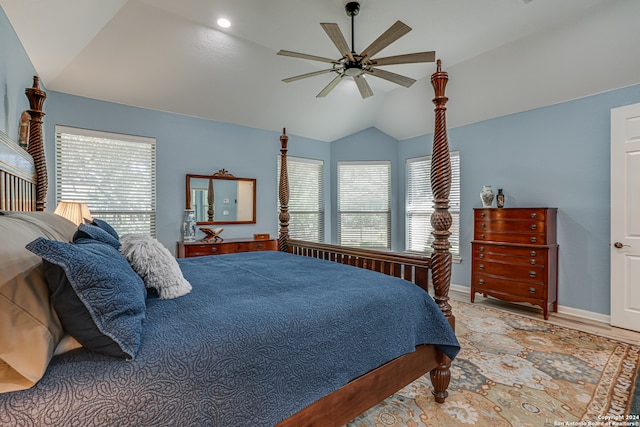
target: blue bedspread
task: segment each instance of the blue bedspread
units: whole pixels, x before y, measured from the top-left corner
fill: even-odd
[[[277,252],[258,252],[184,259],[179,260],[184,276],[194,286],[191,294],[172,300],[161,300],[152,294],[148,298],[141,348],[135,360],[129,361],[106,357],[80,349],[54,358],[44,378],[31,390],[0,395],[0,425],[111,426],[272,426],[356,377],[425,343],[437,344],[452,359],[460,349],[453,332],[430,296],[409,282],[350,266]]]

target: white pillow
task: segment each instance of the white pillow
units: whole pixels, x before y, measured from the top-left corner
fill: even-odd
[[[128,234],[120,237],[121,246],[119,250],[126,258],[135,272],[143,279],[146,287],[156,289],[161,299],[172,299],[189,293],[193,286],[184,278],[176,260],[166,248],[153,237],[143,234]]]

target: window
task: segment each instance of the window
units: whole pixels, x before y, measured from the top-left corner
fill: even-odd
[[[155,139],[58,126],[56,126],[56,201],[71,200],[85,201],[94,217],[108,221],[120,234],[135,233],[145,233],[155,237],[156,207],[156,170]]]
[[[433,197],[430,179],[431,157],[423,157],[419,158],[407,159],[407,180],[406,211],[407,251],[432,252],[431,246],[434,239],[432,235],[431,216],[434,211],[433,204]],[[459,152],[450,152],[452,179],[449,200],[449,211],[452,217],[451,234],[449,238],[451,246],[451,252],[454,259],[460,259],[459,233],[460,229],[460,163]]]
[[[390,174],[391,168],[389,162],[360,162],[358,163],[338,163],[338,239],[340,245],[384,249],[390,249],[391,235],[391,181]]]
[[[290,216],[289,225],[289,234],[291,238],[308,241],[324,242],[324,209],[323,186],[323,161],[301,158],[287,157],[287,169],[289,184],[289,202],[288,207]],[[280,157],[278,157],[278,179],[280,174]],[[279,193],[278,195],[278,206],[279,204]]]

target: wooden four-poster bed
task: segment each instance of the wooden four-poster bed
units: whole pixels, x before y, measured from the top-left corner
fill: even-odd
[[[459,348],[453,332],[455,323],[448,297],[452,264],[448,240],[451,223],[448,202],[451,176],[445,119],[445,87],[448,79],[439,62],[431,80],[434,89],[435,119],[431,176],[435,211],[432,217],[435,250],[430,257],[336,246],[290,239],[288,229],[287,134],[280,136],[281,150],[279,251],[266,254],[267,259],[252,259],[264,254],[237,254],[179,260],[181,270],[194,287],[192,293],[167,302],[147,295],[146,312],[139,353],[128,363],[80,347],[53,357],[53,352],[66,331],[54,332],[41,362],[46,370],[30,376],[11,366],[25,349],[16,348],[24,341],[14,316],[0,315],[0,332],[16,339],[0,343],[11,348],[0,356],[0,424],[58,425],[70,420],[88,425],[115,425],[124,421],[142,426],[163,423],[223,425],[246,424],[290,426],[341,426],[427,372],[432,380],[434,399],[442,404],[447,396],[451,361]],[[30,146],[28,154],[3,135],[0,155],[0,232],[30,232],[16,239],[16,247],[3,248],[3,271],[19,272],[0,279],[0,311],[12,309],[29,310],[5,290],[11,288],[15,295],[30,286],[45,299],[48,280],[40,259],[23,248],[33,238],[72,241],[77,227],[62,223],[52,214],[32,212],[46,210],[47,176],[41,132],[43,93],[34,79],[34,87],[26,90],[31,104]],[[218,327],[219,313],[247,303],[247,298],[229,300],[217,307],[211,319],[201,317],[218,301],[234,293],[226,284],[209,284],[192,271],[203,270],[209,263],[211,268],[248,271],[283,289],[257,287],[255,304],[268,306],[270,312],[300,312],[298,317],[266,321],[251,311],[231,316],[243,327],[237,331],[235,322]],[[318,301],[297,292],[309,282],[319,282],[312,292],[317,295],[334,282],[351,282],[351,276],[374,289],[383,278],[382,292],[398,292],[385,298],[408,298],[407,302],[398,301],[399,318],[376,316],[378,308],[359,308],[360,301],[370,298],[369,292],[336,298],[351,301],[348,309],[331,306],[328,311],[354,311],[352,318],[311,319],[329,298],[323,294]],[[188,310],[199,313],[190,321],[201,326],[195,332],[184,331],[183,317]],[[261,339],[285,342],[285,353],[268,356],[274,343],[262,345]],[[328,361],[329,371],[315,371],[330,355],[317,355],[325,346],[339,358]],[[393,341],[398,330],[417,329],[407,342]],[[218,349],[234,347],[240,366],[227,366],[231,357]],[[286,263],[282,268],[267,264],[234,264],[239,256],[243,262]],[[363,371],[343,378],[341,370],[350,371],[353,364]],[[257,377],[275,375],[276,384],[258,382]],[[222,365],[233,373],[231,380],[218,375]],[[194,378],[180,378],[181,370],[193,370],[197,368]],[[360,332],[353,336],[341,331],[343,323]],[[294,270],[300,274],[281,278],[281,270]],[[265,329],[275,329],[276,338],[262,336]],[[53,324],[59,322],[52,306],[53,313],[45,314]],[[435,296],[429,298],[429,269]],[[203,330],[214,329],[217,335],[211,340]],[[302,331],[290,329],[291,323],[302,323]],[[291,395],[301,396],[301,402],[289,402]],[[12,261],[22,256],[30,257],[26,263]],[[246,335],[252,327],[261,338]],[[410,308],[417,298],[423,308]],[[300,389],[290,390],[300,376]],[[333,348],[337,336],[346,341]],[[307,334],[298,342],[292,337]],[[67,280],[75,284],[66,268]],[[235,410],[246,403],[245,412]],[[177,309],[179,316],[166,314]],[[286,365],[281,373],[276,365]],[[237,278],[244,285],[245,275]]]

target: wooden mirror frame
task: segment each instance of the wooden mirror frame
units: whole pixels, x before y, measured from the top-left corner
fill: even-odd
[[[191,182],[192,178],[199,179],[209,179],[209,201],[208,218],[213,220],[199,221],[196,222],[197,225],[233,224],[256,224],[256,178],[242,178],[236,177],[224,169],[221,169],[220,171],[212,175],[186,174],[186,209],[192,209],[191,202]],[[234,221],[217,221],[215,218],[214,206],[215,194],[213,194],[213,180],[239,181],[252,183],[253,190],[252,199],[252,220]]]

